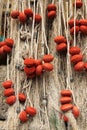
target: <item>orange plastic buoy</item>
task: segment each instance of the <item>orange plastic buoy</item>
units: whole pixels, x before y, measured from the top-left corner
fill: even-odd
[[[74,19],[70,19],[68,22],[68,23],[70,27],[70,28],[74,26]],[[79,22],[78,19],[75,19],[75,25],[78,26],[79,26]]]
[[[3,45],[0,49],[0,55],[3,55],[4,54]]]
[[[14,9],[11,13],[11,17],[14,19],[17,19],[19,15],[19,11],[15,10]]]
[[[35,65],[35,59],[31,58],[25,58],[24,63],[26,66],[31,66]]]
[[[4,45],[3,48],[4,52],[9,53],[12,51],[12,48],[8,47],[10,46]]]
[[[76,0],[76,3],[74,1],[73,5],[75,6],[75,4],[76,4],[76,8],[81,8],[83,4],[82,1],[83,0]]]
[[[65,105],[61,105],[60,110],[61,108],[61,111],[65,112],[73,108],[73,105],[71,104],[63,104]]]
[[[41,15],[37,14],[35,14],[35,23],[40,23],[42,19]]]
[[[72,94],[73,93],[69,90],[61,90],[61,92],[60,92],[62,96],[71,96]]]
[[[84,62],[81,61],[79,62],[74,66],[74,70],[77,71],[82,71],[84,68]]]
[[[5,41],[1,41],[3,42],[0,42],[0,47],[4,46],[5,44],[6,46],[6,42]]]
[[[54,38],[54,42],[58,43],[56,44],[65,43],[65,39],[66,40],[64,36],[58,36]]]
[[[6,38],[8,39],[5,39],[6,45],[10,47],[13,47],[14,43],[14,40],[10,38]]]
[[[52,19],[53,20],[56,16],[56,11],[51,11],[47,13],[47,15],[48,19]]]
[[[21,11],[18,17],[18,18],[21,23],[25,23],[27,20],[27,16],[22,12]]]
[[[26,101],[26,97],[24,93],[19,93],[18,97],[20,102],[25,102]]]
[[[80,114],[80,112],[77,106],[73,106],[72,112],[75,118],[78,118]]]
[[[53,69],[53,65],[50,63],[44,63],[43,65],[43,69],[47,71],[52,71]]]
[[[43,67],[42,65],[38,65],[36,68],[36,74],[37,76],[41,76],[42,75]]]
[[[42,57],[42,59],[44,62],[49,62],[53,61],[54,57],[53,55],[49,54],[45,55]]]
[[[28,17],[33,17],[33,13],[32,9],[28,8],[27,7],[24,11],[25,15]]]
[[[85,35],[87,35],[87,26],[81,25],[80,28],[81,33]]]
[[[75,64],[78,63],[78,62],[83,60],[83,55],[81,54],[77,54],[72,56],[71,55],[70,61],[71,59],[71,62]]]
[[[36,114],[37,113],[35,108],[30,106],[28,106],[27,108],[26,106],[26,110],[25,108],[26,113],[30,115],[31,116],[35,116]]]
[[[80,19],[79,22],[80,26],[81,25],[87,26],[87,19]]]
[[[61,97],[60,100],[61,104],[70,103],[72,100],[72,98],[70,97]]]
[[[30,67],[26,67],[25,65],[24,70],[24,72],[27,74],[31,74],[35,72],[35,66]]]
[[[13,82],[10,80],[6,80],[8,81],[4,81],[2,84],[2,86],[6,89],[11,88],[13,86]]]
[[[47,11],[56,11],[56,5],[54,4],[48,4],[47,9]]]
[[[37,66],[42,64],[42,60],[38,59],[36,60],[35,61],[35,65]]]
[[[71,47],[70,48],[69,53],[72,55],[78,54],[82,51],[81,50],[79,47],[75,46]]]
[[[63,43],[56,45],[56,50],[60,52],[65,51],[67,48],[67,44],[66,43]]]
[[[13,95],[6,98],[6,103],[10,105],[13,105],[16,101],[16,96]]]
[[[4,96],[8,96],[6,97],[13,95],[14,95],[15,92],[13,88],[9,88],[5,90],[4,91]]]
[[[27,115],[28,114],[24,111],[21,111],[19,115],[19,118],[21,122],[26,122],[28,120]]]
[[[75,33],[78,34],[79,30],[79,26],[75,26]],[[73,26],[70,30],[70,34],[73,35],[74,35],[74,28]]]

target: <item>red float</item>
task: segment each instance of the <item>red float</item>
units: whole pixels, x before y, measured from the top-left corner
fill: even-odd
[[[53,61],[54,57],[50,54],[46,54],[48,55],[44,55],[42,58],[43,61],[45,62],[49,62]]]
[[[13,95],[6,98],[6,103],[9,105],[13,105],[16,101],[16,96]]]
[[[22,111],[21,113],[20,111],[19,118],[21,122],[26,122],[28,120],[27,115],[28,114],[24,111]]]
[[[53,69],[53,65],[50,63],[44,63],[43,65],[43,69],[46,71],[52,71]]]
[[[17,19],[19,15],[19,11],[15,10],[14,9],[11,13],[11,17],[14,19]]]
[[[73,107],[73,105],[71,104],[65,104],[60,107],[61,111],[65,112],[72,109]]]
[[[61,92],[60,92],[62,96],[71,96],[72,94],[73,93],[69,90],[61,90]]]
[[[31,116],[35,116],[36,114],[37,113],[35,108],[30,106],[28,107],[26,107],[25,111],[27,111],[25,112]]]
[[[9,89],[5,89],[4,92],[4,96],[8,96],[6,97],[13,95],[14,95],[15,92],[13,88],[7,88]]]

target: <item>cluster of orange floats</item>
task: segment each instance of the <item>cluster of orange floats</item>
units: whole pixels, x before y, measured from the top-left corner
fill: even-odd
[[[49,4],[47,7],[47,16],[49,20],[53,20],[56,16],[56,5],[52,4]]]
[[[86,70],[87,69],[86,66],[87,68],[86,63],[83,62],[83,54],[81,54],[81,51],[79,47],[75,46],[73,46],[72,48],[71,46],[69,53],[70,51],[71,56],[70,60],[72,61],[70,62],[74,64],[74,70],[77,71],[83,71],[85,69]]]
[[[33,9],[27,8],[22,12],[21,12],[17,10],[13,10],[11,13],[11,18],[16,19],[17,19],[22,23],[24,23],[30,19],[31,20],[32,20],[34,16],[35,23],[39,24],[40,23],[42,19],[41,15],[37,14],[34,15],[33,11],[31,10]],[[47,15],[48,19],[53,20],[56,16],[56,6],[53,4],[49,4],[47,7]]]
[[[75,118],[78,118],[80,114],[80,112],[77,106],[75,105],[73,105],[72,96],[72,92],[69,90],[61,90],[61,91],[60,95],[61,93],[60,101],[61,105],[60,110],[63,112],[67,112],[67,111],[71,110]],[[64,113],[63,114],[62,116],[61,114],[61,119],[62,117],[64,121],[67,122],[68,122],[68,117],[64,115]]]
[[[34,78],[37,74],[37,76],[41,76],[44,71],[48,71],[48,72],[53,70],[53,65],[49,62],[52,62],[54,58],[51,54],[47,54],[42,57],[42,59],[37,59],[37,60],[33,58],[25,58],[24,61],[24,72],[25,72],[27,77],[30,78]],[[61,96],[60,100],[61,106],[60,108],[62,112],[66,112],[70,110],[72,110],[72,112],[75,118],[76,118],[79,116],[80,112],[77,106],[73,105],[72,100],[72,92],[69,90],[61,90]],[[40,23],[42,18],[39,14],[34,14],[32,10],[28,8],[23,11],[25,12],[20,12],[17,10],[12,11],[11,13],[11,17],[14,19],[18,19],[21,23],[25,23],[28,19],[32,20],[34,15],[35,17],[35,23]],[[87,63],[82,62],[83,56],[84,55],[80,54],[80,47],[79,49],[76,45],[75,47],[71,47],[69,53],[70,51],[71,57],[71,62],[76,65],[74,66],[74,70],[79,71],[83,69],[85,67],[86,70],[87,68]],[[4,82],[3,81],[2,85],[5,89],[4,92],[4,96],[6,96],[6,103],[9,105],[13,105],[16,101],[16,97],[15,92],[13,88],[14,84],[11,80],[8,80]],[[19,118],[21,122],[27,122],[30,115],[32,117],[35,116],[37,112],[35,108],[30,106],[29,106],[19,113]],[[0,43],[0,54],[6,53],[10,53],[14,44],[14,43],[13,39],[9,38],[5,39],[5,41],[1,42]],[[65,37],[63,36],[58,36],[53,40],[57,43],[56,50],[60,52],[65,51],[67,48],[67,41]],[[79,21],[77,20],[75,20],[76,27],[75,28],[77,34],[79,31],[80,30],[83,34],[87,34],[87,20],[83,19]],[[47,7],[47,15],[48,19],[54,19],[56,16],[56,6],[53,4],[49,4]],[[23,93],[19,93],[18,96],[20,103],[24,103],[26,100],[26,95]],[[72,18],[69,22],[70,29],[70,33],[73,34],[74,34],[74,21]],[[82,2],[81,0],[76,0],[76,8],[81,8],[83,3]],[[67,122],[68,121],[68,117],[62,115],[63,119]],[[75,5],[75,3],[72,4]]]
[[[14,84],[11,80],[7,80],[3,82],[2,85],[5,89],[4,91],[4,95],[6,98],[6,103],[9,105],[13,105],[16,101],[16,97],[15,92],[13,88]],[[32,116],[34,116],[36,113],[36,109],[34,107],[28,106],[24,109],[26,110],[21,111],[19,115],[19,118],[21,122],[26,122],[28,119],[29,115]],[[18,99],[20,103],[24,103],[26,100],[26,95],[23,93],[19,93],[18,95]]]
[[[34,78],[36,76],[41,76],[43,72],[48,71],[49,72],[53,70],[53,65],[49,62],[52,62],[54,58],[51,54],[46,54],[48,55],[45,55],[41,58],[43,59],[39,59],[35,60],[34,58],[26,58],[24,59],[24,63],[25,67],[24,65],[24,71],[26,74],[27,78]]]
[[[24,109],[26,110],[21,111],[19,115],[19,118],[22,123],[23,121],[23,123],[28,121],[29,117],[34,117],[35,116],[37,112],[35,108],[30,106],[29,106]]]
[[[75,30],[76,35],[80,32],[82,33],[80,34],[87,35],[87,19],[79,19],[81,20],[75,19],[75,28],[74,25],[74,19],[70,19],[68,23],[70,28],[70,34],[73,35],[74,35],[74,28]]]
[[[37,14],[34,15],[33,11],[31,10],[33,9],[27,8],[23,11],[25,12],[19,12],[18,10],[14,10],[11,12],[11,16],[13,19],[17,19],[22,23],[24,23],[28,21],[28,20],[32,20],[33,18],[33,14],[34,16],[35,23],[38,23],[36,24],[40,23],[42,18],[41,15]]]
[[[4,96],[8,98],[6,98],[6,103],[9,105],[13,105],[16,101],[16,97],[15,92],[13,88],[14,87],[14,83],[10,80],[7,80],[3,82],[2,85],[5,89],[4,92]],[[26,101],[26,97],[24,93],[19,93],[18,96],[19,101],[22,103]]]
[[[83,54],[81,53],[81,49],[77,46],[72,46],[71,48],[70,46],[69,52],[71,56],[70,57],[71,64],[72,62],[74,65],[74,70],[77,71],[81,71],[86,70],[87,72],[87,62],[84,62],[83,59]],[[56,46],[56,50],[59,52],[63,52],[67,50],[67,44],[66,40],[64,36],[58,36],[54,38],[54,41],[58,44]]]
[[[12,50],[12,48],[14,44],[14,40],[10,38],[6,38],[5,41],[0,42],[0,55],[2,55],[10,53]]]
[[[58,52],[62,52],[66,51],[67,47],[67,41],[65,37],[63,36],[58,36],[54,38],[54,42],[58,45],[56,45],[56,49]]]

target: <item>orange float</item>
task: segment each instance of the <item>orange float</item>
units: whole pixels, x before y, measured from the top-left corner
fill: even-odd
[[[35,66],[29,67],[25,66],[24,68],[24,72],[27,74],[33,74],[34,73],[36,69],[35,70]]]
[[[63,43],[56,45],[56,50],[59,52],[65,51],[67,48],[67,44],[66,43]]]
[[[80,112],[77,106],[73,106],[72,112],[75,118],[78,118],[80,114]]]
[[[27,7],[24,11],[25,15],[28,17],[33,17],[33,13],[32,9],[28,8]]]
[[[84,62],[81,61],[79,62],[74,66],[74,70],[77,71],[82,71],[84,68]]]
[[[13,105],[16,101],[16,96],[13,95],[6,98],[6,103],[9,105]]]
[[[25,112],[31,116],[35,116],[36,114],[37,113],[35,108],[30,106],[28,107],[26,107],[25,111],[27,111]]]
[[[53,20],[56,16],[56,11],[51,11],[47,13],[47,15],[48,19],[52,19]]]
[[[73,105],[71,104],[63,104],[65,105],[61,105],[60,110],[61,108],[61,111],[65,112],[72,109],[73,107]]]
[[[54,4],[48,4],[47,9],[47,11],[56,11],[56,5]]]
[[[52,71],[53,69],[53,65],[50,63],[44,63],[43,65],[43,69],[46,71]]]
[[[21,122],[26,122],[28,120],[27,115],[28,114],[24,111],[22,111],[21,113],[20,111],[19,118]]]
[[[17,19],[19,15],[19,11],[18,10],[14,10],[11,12],[11,16],[13,19]]]
[[[75,64],[78,63],[78,62],[83,60],[83,55],[81,54],[77,54],[72,56],[71,55],[70,61],[71,59],[71,62]]]
[[[48,55],[44,55],[42,58],[43,61],[45,62],[49,62],[53,61],[54,58],[55,57],[50,54],[46,54]]]
[[[70,19],[68,22],[68,23],[71,29],[74,25],[74,19]],[[78,19],[75,19],[75,25],[78,26],[79,26],[79,22]]]
[[[21,23],[25,23],[27,20],[27,16],[22,12],[21,11],[18,17],[18,18]]]
[[[13,86],[13,82],[10,80],[6,80],[8,81],[4,81],[2,84],[2,86],[6,89],[11,88]]]
[[[7,88],[9,89],[5,89],[4,92],[4,96],[8,96],[6,97],[13,95],[14,95],[15,92],[13,88]]]
[[[24,64],[27,66],[31,66],[35,65],[35,59],[31,58],[27,58],[24,60]]]
[[[62,104],[69,103],[73,100],[72,99],[71,97],[68,97],[64,96],[66,97],[61,97],[60,100],[61,105]]]
[[[69,53],[72,55],[78,54],[82,51],[81,50],[79,47],[75,46],[71,47],[70,48]]]
[[[26,101],[26,97],[24,93],[19,93],[18,97],[20,102],[25,102]]]
[[[72,94],[73,93],[69,90],[61,90],[60,94],[63,96],[71,96]]]
[[[38,65],[36,68],[36,74],[37,76],[41,76],[42,75],[43,67],[42,65]]]
[[[65,40],[66,40],[64,36],[58,36],[54,38],[54,43],[55,41],[58,45],[59,44],[64,42],[65,44]]]

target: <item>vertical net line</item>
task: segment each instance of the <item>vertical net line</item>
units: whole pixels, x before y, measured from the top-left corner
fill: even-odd
[[[34,30],[35,18],[35,0],[34,1],[34,8],[33,13],[34,11],[33,18],[32,29],[31,42],[31,52],[30,57],[34,56],[33,55],[33,43],[34,45],[33,41],[34,35]]]
[[[7,2],[7,4],[5,16],[6,17],[5,22],[5,30],[6,28],[6,19],[7,21],[7,25],[8,27],[9,25],[9,17],[7,20],[7,14],[9,10],[9,0]],[[7,53],[7,81],[9,78],[9,55]],[[9,38],[9,27],[8,28],[7,38],[8,36]]]
[[[68,37],[68,11],[69,13],[68,8],[68,2],[66,2],[66,7],[67,17],[66,15],[67,23],[67,28],[66,32],[67,46],[67,88],[71,89],[70,88],[70,56],[69,51],[70,45]]]
[[[76,21],[75,23],[76,19],[76,0],[75,0],[74,13],[74,46],[76,46],[76,27],[75,29],[76,25]]]

